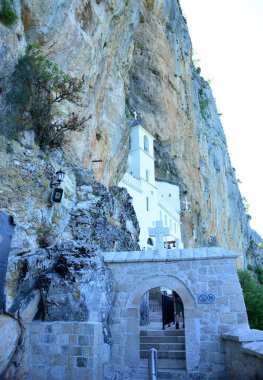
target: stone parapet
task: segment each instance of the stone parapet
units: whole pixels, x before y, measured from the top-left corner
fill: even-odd
[[[151,262],[164,262],[197,260],[218,259],[235,258],[239,257],[239,254],[222,248],[214,247],[210,247],[208,248],[184,249],[164,249],[161,251],[153,250],[141,251],[111,252],[103,252],[102,255],[104,257],[104,261],[108,263]]]
[[[229,379],[238,380],[256,379],[263,380],[263,331],[255,330],[250,330],[236,331],[229,333],[222,334],[226,344],[226,365],[227,375]]]
[[[263,331],[254,329],[250,329],[252,330],[239,330],[232,332],[230,332],[223,334],[223,339],[228,340],[230,340],[240,342],[246,342],[259,341],[263,341]]]

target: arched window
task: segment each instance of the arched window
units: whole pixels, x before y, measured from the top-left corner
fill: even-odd
[[[152,239],[150,238],[148,238],[147,243],[149,245],[153,246],[154,244]]]
[[[165,226],[167,226],[167,216],[165,214]]]
[[[162,212],[160,210],[160,221],[164,220],[163,219],[162,216]]]
[[[148,136],[144,136],[144,150],[149,153],[149,141],[147,137]]]

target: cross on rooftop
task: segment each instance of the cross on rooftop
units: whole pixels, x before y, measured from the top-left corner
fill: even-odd
[[[189,210],[189,207],[190,203],[187,199],[187,197],[184,202],[183,200],[183,204],[185,205],[185,210]]]
[[[156,221],[155,224],[155,228],[149,228],[149,236],[151,237],[155,237],[156,239],[156,250],[161,251],[163,251],[164,247],[164,236],[169,236],[170,234],[170,229],[167,227],[163,227],[163,222],[161,221]]]

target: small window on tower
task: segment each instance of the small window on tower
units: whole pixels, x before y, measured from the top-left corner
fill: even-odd
[[[149,182],[149,170],[146,170],[146,181]]]
[[[165,224],[167,227],[167,216],[165,214]]]
[[[150,198],[146,197],[146,210],[149,211],[149,199]]]
[[[149,141],[147,137],[148,136],[144,136],[144,150],[147,152],[149,152]]]

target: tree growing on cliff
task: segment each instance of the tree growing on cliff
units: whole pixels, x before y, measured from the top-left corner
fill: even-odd
[[[54,148],[61,146],[65,141],[65,132],[70,131],[81,131],[84,127],[86,121],[90,118],[80,117],[79,113],[71,112],[65,118],[65,113],[61,113],[61,104],[67,109],[69,103],[82,107],[81,94],[84,83],[84,78],[79,79],[73,78],[66,74],[54,63],[41,54],[37,46],[33,45],[29,45],[24,56],[19,60],[12,77],[11,89],[7,92],[7,103],[11,104],[11,111],[7,117],[8,129],[9,134],[13,132],[13,137],[17,130],[34,130],[40,147],[48,146]]]

